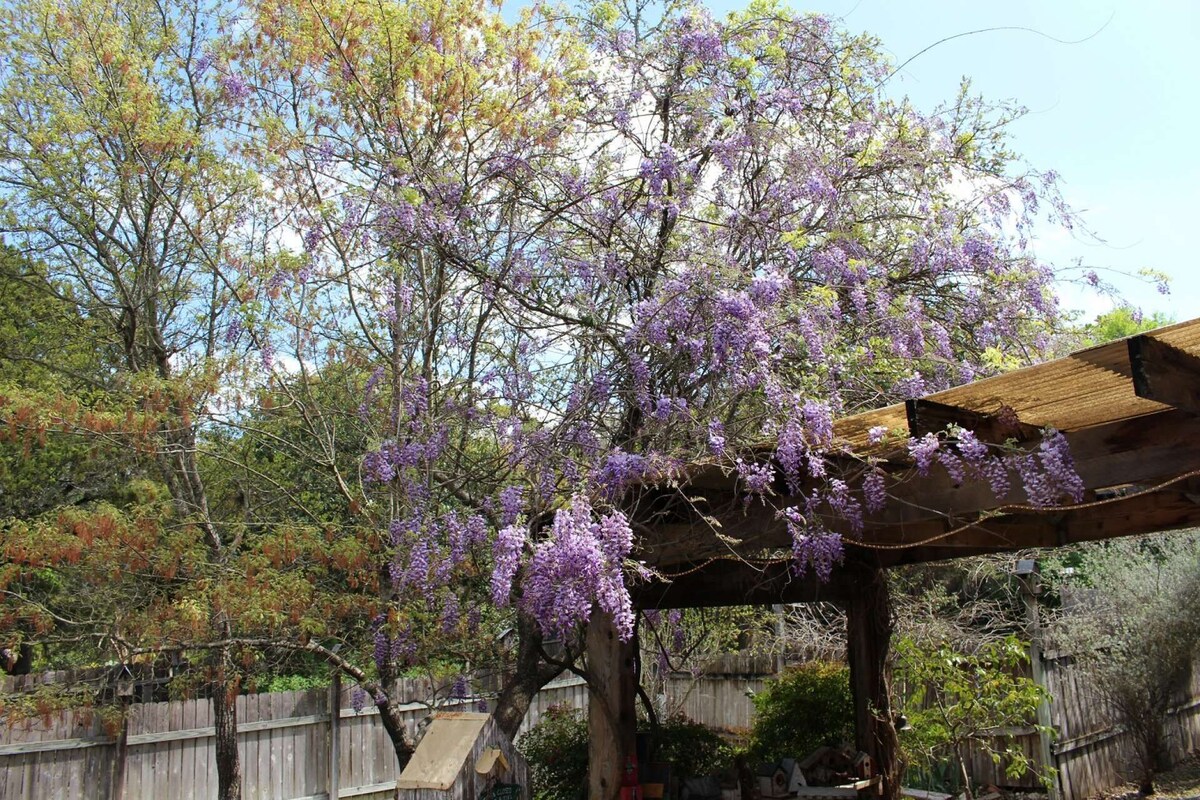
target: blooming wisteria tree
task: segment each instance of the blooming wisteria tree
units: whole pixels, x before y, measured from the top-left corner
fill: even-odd
[[[520,663],[536,665],[537,636],[571,637],[598,609],[628,638],[635,624],[626,582],[637,577],[637,539],[622,501],[630,487],[680,478],[687,465],[709,462],[737,472],[748,499],[772,503],[781,485],[794,500],[778,510],[792,532],[797,569],[826,575],[841,555],[841,539],[819,520],[832,514],[852,533],[887,502],[882,476],[867,460],[850,476],[828,470],[836,415],[968,380],[1015,358],[1031,358],[1056,318],[1050,270],[1029,251],[1029,224],[1043,210],[1069,224],[1050,174],[1024,170],[1004,148],[1004,127],[1015,115],[964,94],[927,116],[884,93],[890,67],[870,38],[851,36],[829,21],[764,3],[719,22],[698,5],[593,4],[563,15],[529,10],[513,25],[473,3],[273,2],[255,7],[252,43],[223,62],[231,92],[246,100],[246,148],[272,190],[283,234],[259,267],[269,300],[246,310],[247,340],[277,372],[315,376],[335,364],[354,363],[363,374],[358,412],[372,442],[345,491],[390,534],[386,556],[395,605],[378,626],[380,669],[419,659],[409,609],[433,603],[450,613],[482,603],[516,608],[528,646]],[[1050,435],[1036,453],[1006,456],[964,432],[909,442],[916,468],[987,480],[1000,495],[1017,478],[1035,503],[1079,493],[1062,437]],[[501,714],[513,731],[519,718],[523,692],[501,698]],[[493,550],[485,564],[469,555],[482,542]],[[294,397],[320,414],[317,397]],[[525,669],[533,689],[544,673]]]

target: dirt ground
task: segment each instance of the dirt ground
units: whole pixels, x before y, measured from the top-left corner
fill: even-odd
[[[1200,755],[1194,754],[1168,772],[1163,774],[1155,782],[1156,793],[1151,797],[1163,800],[1200,800]],[[1141,798],[1135,785],[1131,784],[1124,789],[1108,792],[1101,796],[1101,800],[1133,800]]]

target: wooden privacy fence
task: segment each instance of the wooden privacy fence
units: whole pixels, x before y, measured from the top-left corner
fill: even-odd
[[[81,712],[68,712],[0,728],[0,800],[143,800],[205,800],[216,796],[215,744],[210,701],[198,700],[130,704],[121,731],[106,731],[97,716]],[[393,797],[398,773],[393,749],[372,703],[356,711],[348,688],[338,692],[314,690],[242,695],[237,698],[238,736],[245,800],[328,800],[333,797],[373,799]],[[670,700],[698,721],[746,727],[751,717],[747,689],[761,690],[766,677],[719,678],[677,678],[667,682]],[[549,684],[536,697],[522,725],[522,731],[536,724],[551,705],[587,708],[587,688],[583,680],[572,676]],[[430,710],[425,703],[402,706],[405,721],[413,735]],[[448,710],[474,708],[476,700],[466,699],[442,706]],[[414,685],[400,696],[427,696],[427,686]]]
[[[53,798],[85,798],[99,800],[128,800],[168,798],[203,800],[217,796],[215,749],[211,704],[207,699],[129,705],[122,731],[104,731],[99,719],[85,713],[69,712],[0,729],[0,800],[49,800]],[[348,691],[317,690],[244,695],[237,697],[238,737],[245,800],[303,800],[392,797],[397,775],[394,752],[373,704],[356,711]],[[404,706],[405,720],[412,731],[429,710],[424,704]]]
[[[100,800],[205,800],[216,796],[216,777],[211,707],[207,700],[130,704],[122,732],[105,731],[99,720],[80,713],[67,713],[0,729],[0,800],[49,800],[81,798]],[[330,800],[335,797],[371,800],[393,797],[398,772],[391,744],[372,704],[356,711],[349,691],[313,690],[239,696],[237,706],[244,800]],[[1062,800],[1080,800],[1125,783],[1129,749],[1128,735],[1113,724],[1093,688],[1069,656],[1051,653],[1042,659],[1042,678],[1053,698],[1048,714],[1058,734],[1050,749]],[[664,681],[659,701],[668,712],[680,711],[698,722],[726,730],[746,729],[752,722],[753,706],[750,696],[763,690],[771,677],[746,664],[701,677],[674,674]],[[1200,669],[1196,669],[1190,687],[1172,713],[1169,728],[1173,756],[1178,757],[1200,746]],[[552,705],[586,710],[589,692],[582,679],[572,676],[553,681],[536,696],[522,725],[522,732],[537,723]],[[972,755],[971,776],[980,783],[1015,784],[985,753]],[[1044,764],[1038,733],[1032,726],[1009,731],[1034,764]],[[425,704],[405,705],[403,716],[412,734],[430,711]],[[403,696],[426,696],[427,686],[414,683]],[[474,707],[475,700],[466,699],[445,707],[452,710]],[[1034,787],[1037,780],[1027,777],[1014,785]]]
[[[673,676],[667,680],[663,696],[655,698],[667,713],[680,713],[694,720],[719,730],[734,732],[749,729],[753,716],[752,695],[762,691],[773,675],[759,675]],[[586,711],[588,704],[588,688],[581,678],[573,677],[555,680],[536,695],[518,733],[523,733],[542,719],[548,709],[554,706]]]
[[[1074,660],[1069,654],[1050,651],[1042,658],[1045,686],[1053,698],[1050,707],[1050,721],[1057,734],[1050,747],[1058,776],[1058,790],[1063,800],[1080,800],[1121,785],[1137,777],[1128,770],[1133,760],[1130,735],[1114,722],[1110,711],[1083,671],[1075,667]],[[1172,760],[1177,761],[1200,746],[1200,662],[1193,665],[1190,683],[1176,698],[1176,704],[1169,712],[1166,726],[1167,742]]]

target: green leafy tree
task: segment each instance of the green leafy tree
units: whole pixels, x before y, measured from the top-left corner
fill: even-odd
[[[1137,781],[1143,794],[1153,793],[1155,776],[1170,766],[1170,744],[1166,728],[1169,708],[1182,700],[1200,650],[1200,536],[1176,534],[1107,542],[1089,546],[1072,555],[1073,571],[1059,573],[1058,587],[1065,605],[1051,632],[1056,645],[1072,652],[1112,715],[1112,723],[1123,725],[1132,737]]]
[[[6,246],[0,249],[0,393],[16,395],[33,392],[46,397],[64,393],[79,397],[98,396],[107,391],[114,372],[113,353],[95,345],[101,341],[96,323],[73,298],[70,284],[52,282],[45,267]],[[0,432],[0,518],[33,516],[62,504],[78,504],[109,496],[132,475],[133,465],[122,449],[94,436],[56,436],[40,430],[35,442],[11,425]]]
[[[790,667],[777,679],[770,682],[764,691],[753,697],[755,712],[748,751],[757,761],[773,761],[780,758],[802,756],[823,745],[838,746],[854,740],[854,711],[849,679],[849,668],[842,664],[814,661]]]
[[[1174,319],[1169,315],[1162,312],[1156,312],[1148,316],[1143,315],[1131,308],[1122,306],[1099,316],[1090,324],[1083,326],[1084,341],[1089,344],[1101,344],[1159,328],[1173,323]]]
[[[998,733],[997,729],[1027,725],[1035,718],[1037,706],[1045,697],[1044,690],[1029,678],[1018,673],[1028,661],[1027,647],[1014,636],[986,642],[973,652],[964,652],[948,641],[931,647],[903,637],[896,644],[896,677],[904,702],[902,710],[911,728],[902,733],[901,742],[908,763],[928,772],[944,761],[952,761],[958,769],[962,789],[971,798],[973,789],[968,771],[969,753],[973,748],[988,753],[996,763],[1004,762],[1006,772],[1016,778],[1034,767],[1013,739]]]
[[[20,0],[0,8],[0,188],[3,194],[2,223],[10,245],[36,260],[47,276],[37,287],[58,301],[73,303],[79,316],[88,319],[86,347],[112,356],[114,372],[98,391],[71,391],[70,387],[28,386],[6,394],[0,410],[8,426],[29,441],[53,435],[101,438],[119,443],[155,472],[172,503],[171,515],[152,524],[159,537],[101,503],[91,509],[95,522],[78,521],[85,529],[103,524],[147,538],[143,547],[114,548],[100,572],[116,582],[134,581],[122,595],[136,605],[113,610],[108,626],[80,626],[80,633],[108,642],[115,623],[139,613],[143,596],[138,566],[147,549],[168,552],[177,535],[189,536],[205,554],[203,569],[179,571],[196,579],[190,599],[205,621],[207,643],[230,639],[234,629],[217,592],[207,592],[239,546],[238,536],[212,515],[210,498],[197,465],[197,434],[217,387],[232,381],[237,363],[224,357],[220,347],[227,303],[239,293],[234,242],[243,241],[243,217],[259,184],[224,155],[229,131],[219,132],[234,91],[205,66],[206,53],[225,21],[220,3],[135,0],[124,2]],[[230,649],[217,646],[208,662],[217,733],[218,772],[221,800],[240,797],[233,699],[237,686]],[[162,625],[127,629],[133,635],[120,649],[160,646]],[[14,562],[25,573],[39,569],[37,550]],[[35,600],[19,592],[4,595],[5,604],[27,605]],[[48,516],[32,524],[36,528],[56,522]]]

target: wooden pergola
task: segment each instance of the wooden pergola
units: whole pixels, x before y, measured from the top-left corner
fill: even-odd
[[[860,536],[843,529],[847,557],[828,582],[794,575],[788,559],[770,555],[790,547],[790,535],[775,509],[791,505],[782,486],[772,504],[745,502],[734,475],[716,468],[694,468],[682,487],[645,489],[633,508],[642,532],[641,558],[668,579],[634,587],[635,604],[644,609],[828,601],[840,602],[847,611],[848,655],[855,701],[857,746],[871,755],[886,798],[898,797],[897,742],[891,714],[886,666],[892,626],[885,570],[893,566],[967,556],[1048,547],[1200,525],[1200,320],[1193,320],[917,399],[840,419],[834,431],[856,456],[832,466],[850,475],[862,470],[862,456],[877,458],[888,476],[889,503],[883,512],[868,517]],[[867,432],[879,425],[917,437],[954,425],[973,431],[984,442],[1016,441],[1035,448],[1045,427],[1063,431],[1086,491],[1082,503],[1047,508],[1030,505],[1017,486],[1002,502],[981,481],[956,485],[943,469],[918,477],[905,451],[893,443],[870,444]],[[589,716],[591,745],[590,796],[595,800],[612,800],[618,792],[627,754],[634,750],[636,676],[633,643],[621,644],[608,621],[599,618],[588,629],[588,661],[594,679]],[[831,530],[845,524],[829,518]]]

